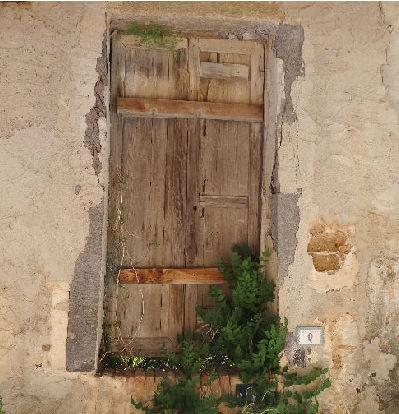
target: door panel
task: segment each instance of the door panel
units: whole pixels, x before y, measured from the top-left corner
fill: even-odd
[[[143,48],[134,36],[122,36],[112,41],[111,105],[112,135],[110,175],[110,211],[116,212],[119,219],[110,221],[108,236],[110,250],[118,250],[116,265],[132,269],[139,268],[215,267],[220,257],[229,257],[233,243],[247,243],[257,250],[259,245],[259,200],[261,165],[262,122],[202,119],[199,111],[197,120],[178,115],[164,120],[153,108],[129,117],[129,109],[118,114],[116,103],[118,97],[133,98],[158,98],[170,100],[200,101],[231,104],[231,114],[237,113],[234,104],[263,104],[264,46],[254,42],[191,38],[181,40],[176,51]],[[198,328],[196,305],[212,306],[208,285],[142,284],[128,284],[116,283],[107,320],[111,326],[111,342],[113,351],[157,355],[165,348],[172,351],[176,345],[176,335],[185,331],[193,331]]]

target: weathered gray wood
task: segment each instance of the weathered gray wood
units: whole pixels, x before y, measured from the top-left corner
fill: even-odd
[[[218,53],[241,54],[250,54],[256,44],[255,42],[251,41],[229,40],[225,39],[198,39],[198,46],[201,51],[215,52]]]
[[[217,207],[221,208],[225,207],[236,208],[247,208],[248,200],[246,196],[224,196],[210,195],[212,196],[204,195],[200,195],[200,207]]]
[[[174,120],[140,119],[131,118],[124,120],[113,111],[116,127],[123,130],[120,135],[113,134],[113,142],[122,149],[120,153],[120,177],[122,192],[122,219],[123,225],[121,237],[125,246],[123,265],[138,266],[148,265],[157,266],[170,265],[185,266],[184,248],[173,250],[171,246],[177,241],[175,236],[180,230],[182,217],[175,213],[182,205],[176,197],[179,191],[175,191],[173,187],[182,174],[173,166],[167,169],[167,157],[175,156],[175,150],[180,148],[181,142],[175,140]],[[113,350],[126,346],[126,338],[134,343],[138,341],[144,343],[146,338],[167,337],[170,344],[176,344],[176,334],[182,332],[183,322],[183,305],[182,301],[183,295],[182,287],[136,285],[136,286],[119,286],[113,321],[114,333]],[[113,56],[118,74],[116,94],[123,97],[139,96],[183,99],[187,98],[187,50],[182,50],[175,53],[163,50],[146,50],[121,44],[116,41],[115,48],[122,56]],[[160,345],[150,342],[149,355],[161,352]],[[119,201],[121,195],[111,188],[112,197]],[[185,161],[181,162],[185,171]],[[178,251],[180,258],[175,255]]]
[[[204,223],[201,217],[201,209],[199,201],[199,197],[200,191],[198,178],[199,174],[200,137],[206,124],[206,120],[191,120],[188,124],[188,129],[187,164],[189,168],[187,168],[187,204],[185,226],[186,254],[186,267],[203,266],[204,230],[203,225]],[[184,331],[192,332],[196,330],[197,321],[196,308],[198,304],[198,299],[199,293],[203,290],[203,286],[185,285]]]
[[[200,50],[198,46],[198,39],[194,38],[189,39],[188,60],[187,65],[188,63],[189,87],[189,100],[199,100],[200,78]]]
[[[264,45],[256,44],[253,51],[251,55],[251,95],[250,102],[253,104],[263,104],[264,88],[264,83],[265,79],[264,72],[264,66],[265,50]]]
[[[263,117],[263,45],[251,42],[191,38],[176,51],[144,48],[131,38],[114,44],[113,69],[113,103],[119,95],[119,112],[131,112],[129,117],[116,114],[116,106],[112,105],[113,135],[113,154],[112,176],[118,176],[121,192],[111,188],[110,197],[117,206],[122,195],[122,214],[123,230],[120,235],[125,246],[123,265],[131,268],[129,276],[134,282],[136,268],[174,268],[215,266],[221,256],[230,257],[232,244],[243,242],[258,248],[259,230],[259,176],[261,167],[260,150]],[[193,331],[198,328],[196,305],[212,306],[208,285],[176,285],[120,284],[114,313],[114,331],[113,350],[122,350],[127,347],[136,354],[159,355],[164,345],[170,350],[176,348],[176,335],[184,330]],[[196,108],[222,108],[229,116],[225,119],[191,119],[187,115],[177,120],[176,104],[182,101],[185,112],[197,116]],[[240,112],[233,108],[256,108],[260,111],[255,120],[240,116]],[[157,119],[153,114],[152,107],[174,119]],[[113,231],[117,234],[120,230],[117,225]],[[140,118],[144,114],[150,118]]]
[[[248,80],[249,74],[249,70],[248,66],[244,65],[236,64],[231,64],[208,62],[200,62],[200,77],[219,79],[230,79],[228,78],[237,79],[241,79]]]
[[[254,124],[250,126],[249,147],[249,166],[248,170],[249,174],[248,181],[248,245],[255,251],[259,251],[260,243],[260,197],[261,187],[262,165],[263,152],[262,150],[263,124]]]

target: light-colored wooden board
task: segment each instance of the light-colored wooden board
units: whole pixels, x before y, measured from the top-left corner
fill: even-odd
[[[205,263],[214,263],[220,260],[221,257],[228,261],[231,257],[231,250],[234,244],[248,244],[247,222],[248,218],[246,209],[228,208],[219,209],[215,208],[208,208],[204,210],[205,230],[204,253],[204,259]]]
[[[205,133],[201,138],[200,161],[200,172],[199,177],[201,185],[201,195],[212,196],[247,196],[248,186],[249,142],[250,124],[242,122],[229,122],[207,121],[206,126]]]
[[[216,79],[241,79],[248,80],[249,76],[249,70],[248,66],[239,64],[216,63],[210,62],[200,62],[200,76],[205,78]]]
[[[199,118],[221,120],[229,120],[249,122],[261,122],[263,119],[263,105],[241,104],[232,104],[207,102],[147,98],[125,98],[121,97],[117,99],[118,114],[126,115],[134,117],[185,119],[195,118]]]
[[[254,104],[258,104],[263,103],[264,89],[264,83],[265,79],[264,66],[265,50],[264,45],[257,44],[254,49],[251,55],[251,95],[250,102]]]
[[[250,54],[256,44],[255,42],[251,41],[229,40],[225,39],[198,39],[198,46],[201,51],[213,52],[220,53],[245,54]]]
[[[199,100],[200,78],[200,49],[198,45],[198,39],[194,38],[189,39],[188,60],[187,62],[189,79],[189,100]]]
[[[217,267],[213,267],[209,268],[159,268],[123,269],[120,271],[119,280],[121,284],[222,284],[226,282]]]
[[[244,196],[220,196],[214,195],[210,196],[206,195],[200,195],[200,207],[215,207],[222,208],[226,207],[247,208],[248,198]]]

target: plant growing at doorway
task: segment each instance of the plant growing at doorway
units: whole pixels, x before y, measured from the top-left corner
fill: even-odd
[[[264,266],[269,258],[269,253],[265,252],[260,258],[255,258],[247,247],[235,246],[233,250],[231,264],[221,261],[219,266],[230,288],[230,294],[226,294],[220,287],[213,286],[211,293],[216,305],[211,309],[197,309],[207,328],[196,334],[179,338],[180,348],[179,352],[169,354],[163,361],[166,367],[178,373],[178,379],[174,382],[165,377],[156,391],[152,402],[145,404],[132,400],[132,405],[148,414],[217,414],[219,405],[223,403],[239,409],[241,413],[254,414],[270,413],[277,414],[315,414],[318,410],[317,394],[331,385],[329,379],[325,378],[326,370],[317,368],[301,375],[296,372],[289,372],[288,368],[280,366],[280,357],[285,345],[287,330],[287,319],[283,324],[277,315],[270,310],[270,305],[274,299],[274,282],[264,278]],[[224,367],[238,370],[240,378],[245,385],[239,395],[223,395],[219,398],[204,393],[200,383],[200,373],[208,373],[210,382],[218,376],[219,369]]]
[[[2,401],[2,399],[0,396],[0,414],[6,414]]]
[[[147,48],[162,48],[172,50],[176,50],[177,41],[177,37],[169,30],[165,28],[158,25],[146,25],[134,22],[129,25],[127,29],[123,31],[123,34],[128,35],[134,35],[138,37],[141,45]]]

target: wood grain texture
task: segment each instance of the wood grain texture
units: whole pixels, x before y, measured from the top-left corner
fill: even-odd
[[[239,64],[231,64],[208,62],[200,62],[200,77],[219,79],[229,78],[234,79],[241,79],[248,80],[249,74],[249,70],[248,66]]]
[[[259,250],[259,202],[263,124],[264,45],[250,41],[190,38],[179,42],[178,50],[148,49],[137,43],[137,38],[112,38],[111,109],[111,125],[110,207],[121,212],[123,231],[110,220],[109,235],[109,251],[120,246],[120,239],[125,244],[119,288],[111,297],[111,313],[107,320],[112,327],[112,351],[126,351],[149,356],[161,355],[164,348],[176,350],[176,336],[184,331],[194,331],[202,327],[195,310],[198,305],[208,308],[214,305],[208,291],[211,284],[219,284],[224,289],[228,288],[215,266],[220,257],[230,258],[233,243],[247,243]]]
[[[168,352],[175,350],[175,345],[173,340],[169,337],[151,337],[137,337],[132,339],[128,337],[122,338],[121,342],[115,345],[113,351],[116,352],[121,352],[137,356],[155,357],[164,355]],[[127,349],[121,344],[128,344]]]
[[[229,120],[249,122],[261,122],[263,119],[263,105],[241,104],[233,104],[206,102],[148,98],[126,98],[120,97],[117,101],[117,110],[119,114],[137,117],[162,118],[198,118],[222,120]]]
[[[224,39],[198,39],[198,46],[201,51],[204,51],[220,53],[241,54],[250,54],[256,44],[255,42],[251,41],[230,40]]]
[[[232,208],[232,207],[239,208],[247,208],[248,201],[247,197],[243,196],[220,196],[214,195],[210,196],[204,195],[200,195],[199,201],[201,207],[214,207],[225,208],[223,207]]]
[[[225,280],[216,266],[210,268],[158,268],[124,269],[120,271],[119,281],[123,284],[179,284],[224,284]]]

